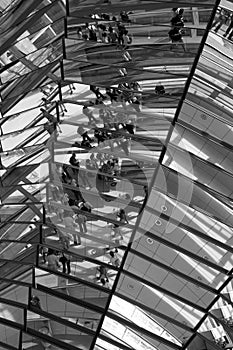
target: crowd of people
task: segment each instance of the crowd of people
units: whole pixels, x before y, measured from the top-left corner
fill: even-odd
[[[89,40],[93,41],[106,43],[111,44],[115,44],[117,47],[122,49],[123,58],[127,61],[133,60],[131,56],[127,50],[132,42],[133,41],[132,36],[126,26],[126,24],[131,22],[129,15],[133,12],[128,12],[122,11],[118,17],[112,16],[106,14],[96,15],[91,15],[91,19],[92,18],[96,20],[95,24],[91,24],[87,23],[84,26],[78,27],[77,33],[78,35],[78,39]],[[173,16],[170,21],[171,28],[168,33],[169,38],[172,43],[171,49],[179,44],[182,46],[184,51],[186,51],[185,46],[183,40],[183,35],[185,34],[184,27],[184,18],[183,16],[184,12],[184,8],[172,8]],[[100,21],[104,21],[103,23]]]
[[[119,16],[116,16],[105,13],[99,14],[101,15],[95,14],[90,15],[90,18],[94,20],[95,23],[88,23],[88,22],[81,26],[77,27],[77,33],[78,39],[89,40],[99,42],[115,44],[124,45],[124,36],[128,35],[128,32],[126,28],[125,23],[131,23],[129,16],[132,12],[121,11]]]
[[[79,137],[81,137],[81,141],[76,141],[72,146],[89,149],[98,145],[100,148],[109,147],[113,154],[115,145],[120,149],[129,157],[131,136],[135,133],[136,123],[137,117],[134,112],[129,113],[127,109],[127,104],[133,107],[136,112],[140,112],[140,99],[141,95],[140,86],[137,81],[119,84],[117,88],[113,87],[107,88],[105,93],[100,91],[100,87],[92,86],[90,87],[91,91],[95,93],[96,97],[96,103],[89,101],[84,104],[82,112],[88,119],[88,131],[84,126],[80,125],[77,130]],[[125,108],[120,110],[112,108],[115,103],[119,103]],[[97,111],[98,115],[93,114]],[[99,108],[95,108],[97,104]],[[92,132],[92,136],[88,135]]]
[[[57,215],[58,220],[65,228],[56,228],[55,232],[59,239],[60,245],[60,250],[42,248],[41,253],[43,259],[43,263],[47,265],[49,270],[62,272],[67,274],[71,274],[71,258],[72,254],[69,250],[71,245],[76,246],[81,245],[82,236],[88,234],[88,228],[87,221],[91,219],[90,215],[94,206],[84,200],[80,191],[78,182],[68,188],[65,186],[61,188],[51,182],[49,186],[50,207],[49,211],[55,210]],[[103,157],[96,157],[93,153],[90,158],[85,161],[93,169],[101,168],[101,172],[97,176],[105,174],[108,182],[107,174],[119,174],[118,158],[106,161]],[[113,245],[118,246],[123,238],[121,230],[121,226],[129,223],[126,213],[124,209],[120,209],[115,214],[116,223],[112,224],[112,234],[111,234]],[[78,177],[76,171],[80,171],[74,164],[75,154],[71,154],[71,159],[72,167],[62,167],[62,183],[65,185],[71,181],[67,180],[72,178],[71,183],[74,179],[72,176]],[[110,288],[107,266],[99,265],[96,271],[96,282],[107,288]],[[120,265],[120,258],[116,250],[106,249],[106,254],[109,254],[109,264],[118,268]],[[75,207],[78,211],[70,210]],[[79,193],[80,198],[75,194]],[[54,202],[55,207],[52,208]]]
[[[127,108],[132,107],[136,114],[139,114],[141,111],[140,107],[142,102],[142,90],[137,80],[127,79],[127,67],[120,67],[118,69],[120,76],[124,77],[124,82],[118,84],[118,86],[110,86],[104,89],[94,85],[90,85],[90,90],[95,96],[95,100],[91,100],[83,103],[83,113],[88,119],[88,125],[92,127],[98,123],[98,119],[91,110],[98,107],[99,113],[99,118],[103,123],[104,127],[114,126],[117,131],[122,127],[126,131],[130,133],[133,127],[128,125],[133,123],[132,113],[128,113]],[[129,46],[132,42],[132,36],[125,24],[130,23],[129,12],[122,11],[117,17],[106,14],[99,15],[95,14],[90,16],[96,23],[88,23],[78,28],[79,39],[99,41],[106,43],[114,44],[121,50],[123,61],[128,61],[132,60],[132,55],[129,51]],[[184,28],[184,9],[180,8],[172,8],[173,15],[170,21],[171,28],[168,33],[168,35],[172,44],[170,48],[179,45],[186,51],[183,40]],[[49,84],[48,87],[43,89],[43,92],[46,96],[42,98],[45,110],[48,108],[51,103],[48,98],[49,94],[53,89]],[[49,120],[45,125],[45,129],[51,134],[55,131],[54,124],[54,120]],[[125,112],[121,113],[117,112],[110,108],[113,104],[121,104]],[[157,96],[165,94],[165,88],[161,86],[155,86],[155,92]],[[61,100],[58,104],[62,115],[67,111],[65,106]],[[82,143],[82,146],[88,145],[90,148],[90,139],[85,138]],[[74,84],[69,84],[70,94],[75,90]],[[104,138],[107,139],[113,138],[105,133]],[[43,112],[44,116],[48,119],[48,113]],[[113,137],[116,138],[116,133]]]
[[[121,11],[120,15],[116,16],[104,13],[100,14],[93,14],[89,16],[96,22],[94,23],[86,23],[82,26],[78,26],[77,33],[78,39],[87,40],[111,44],[114,44],[118,47],[122,48],[123,50],[127,50],[129,45],[131,44],[133,40],[126,24],[131,23],[131,20],[129,16],[132,12]],[[185,47],[183,41],[183,34],[185,33],[183,29],[184,25],[184,18],[183,16],[184,12],[184,8],[172,8],[173,16],[170,21],[171,29],[168,33],[170,39],[172,43],[176,45],[180,42],[185,52]],[[126,56],[123,52],[126,60],[131,60],[131,56],[126,52]]]
[[[41,247],[42,251],[44,248],[44,262],[43,262],[48,269],[55,272],[61,272],[65,274],[71,274],[75,275],[76,265],[76,258],[72,257],[72,253],[66,251],[51,249],[52,248]],[[105,264],[97,265],[96,270],[96,278],[95,276],[96,283],[100,283],[101,285],[109,288],[110,277],[114,277],[115,273],[114,271],[109,265],[109,269],[107,264],[112,266],[116,268],[119,268],[121,261],[117,248],[114,249],[106,248],[105,253],[108,260]],[[32,296],[30,303],[31,306],[41,309],[40,299],[36,296]],[[109,274],[109,270],[111,270],[111,276]],[[72,266],[71,261],[74,261]]]
[[[95,187],[101,193],[107,192],[116,185],[121,171],[119,158],[114,155],[115,148],[122,150],[125,156],[130,156],[130,146],[132,138],[135,133],[137,117],[141,112],[140,107],[142,99],[142,90],[138,81],[127,78],[127,71],[121,68],[125,80],[116,86],[103,87],[90,84],[90,91],[96,98],[83,103],[82,114],[88,119],[88,130],[83,123],[77,130],[78,139],[72,146],[88,150],[94,147],[93,152],[88,152],[85,162],[81,164],[74,150],[71,155],[68,164],[63,164],[57,168],[62,185],[58,185],[51,181],[49,189],[50,203],[50,211],[56,211],[58,220],[65,228],[57,230],[62,252],[59,256],[54,252],[49,251],[43,254],[43,258],[49,269],[54,270],[62,269],[64,273],[70,273],[70,261],[68,251],[71,244],[75,246],[82,244],[82,237],[88,233],[89,227],[88,222],[94,207],[83,198],[82,188],[87,189]],[[121,50],[125,61],[130,61],[132,57],[127,48],[132,43],[132,37],[129,33],[126,24],[130,22],[129,13],[122,11],[119,19],[106,14],[90,16],[96,24],[87,23],[78,28],[79,39],[114,44]],[[173,44],[181,43],[184,48],[182,38],[184,24],[183,9],[174,8],[169,36]],[[119,246],[123,237],[121,227],[129,223],[125,210],[121,208],[115,214],[115,223],[111,224],[111,238],[115,245]],[[49,126],[53,125],[53,131],[60,131],[58,120],[47,110],[50,105],[46,96],[43,101],[44,105],[41,111],[44,117],[48,120]],[[108,278],[106,266],[98,266],[98,280],[103,285],[108,284]],[[116,267],[120,266],[120,261],[117,251],[109,251],[110,259],[109,263]],[[155,94],[158,96],[166,94],[163,84],[159,83],[155,88]],[[111,150],[110,154],[104,152],[105,147]],[[61,102],[62,114],[66,110]],[[78,209],[74,213],[69,207]],[[72,84],[71,88],[72,92],[75,88]],[[111,108],[119,105],[121,108]]]
[[[86,160],[86,168],[89,170],[96,170],[87,176],[88,172],[80,176],[80,165],[76,158],[75,152],[70,156],[70,165],[62,165],[58,170],[62,183],[62,188],[55,184],[51,181],[49,188],[49,196],[50,200],[48,208],[49,212],[56,212],[58,223],[62,224],[64,228],[55,229],[55,233],[57,234],[61,246],[62,252],[67,252],[71,245],[76,246],[81,245],[82,236],[88,233],[88,228],[87,222],[92,219],[91,215],[93,207],[91,204],[84,200],[80,186],[84,185],[83,180],[87,181],[91,181],[90,175],[91,176],[95,177],[96,187],[99,180],[105,184],[110,182],[114,184],[114,176],[118,175],[120,171],[118,162],[118,158],[109,158],[106,160],[103,155],[99,156],[92,153],[89,159]],[[120,225],[121,226],[129,223],[128,219],[124,209],[120,209],[114,214],[116,222],[119,221],[119,224],[115,223],[111,225],[112,229],[111,237],[112,237],[113,244],[120,244],[120,242],[123,238]],[[50,269],[58,269],[59,265],[58,260],[49,252],[43,252],[43,257],[44,263],[48,263]],[[98,188],[103,191],[106,191],[106,188]],[[75,211],[71,210],[73,209],[78,209]],[[65,260],[63,256],[62,260]]]
[[[109,24],[104,23],[97,24],[93,24],[85,23],[85,25],[81,27],[78,27],[77,31],[78,39],[89,40],[97,42],[107,43],[111,44],[115,44],[120,47],[121,46],[128,46],[132,41],[132,37],[129,33],[124,24],[120,22],[116,22]]]
[[[99,14],[101,15],[95,14],[90,15],[90,17],[93,21],[89,23],[88,21],[83,25],[78,27],[77,32],[77,37],[82,40],[96,42],[113,45],[121,52],[122,59],[125,61],[131,61],[132,59],[131,55],[128,50],[130,45],[133,40],[132,36],[126,24],[131,22],[129,16],[132,12],[121,11],[120,16],[113,16],[105,13]],[[119,69],[120,76],[127,76],[127,71],[125,67]]]

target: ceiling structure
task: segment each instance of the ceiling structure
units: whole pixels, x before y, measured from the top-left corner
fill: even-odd
[[[63,349],[130,350],[211,349],[233,348],[232,316],[233,294],[232,287],[232,184],[232,97],[233,43],[225,36],[233,9],[232,1],[191,1],[188,5],[181,1],[113,0],[109,1],[79,0],[55,1],[0,1],[0,76],[1,80],[0,193],[0,349]],[[132,38],[128,51],[133,60],[126,60],[120,47],[100,41],[83,40],[77,32],[85,23],[115,25],[113,20],[102,20],[94,15],[108,14],[119,18],[121,10],[130,11],[130,21],[125,24]],[[93,129],[82,109],[88,104],[98,128],[103,128],[101,113],[108,112],[115,116],[118,124],[128,117],[135,126],[135,133],[130,135],[120,128],[117,134],[112,126],[108,126],[112,139],[89,148],[83,146],[77,128],[84,127],[93,139]],[[137,81],[140,85],[140,104],[114,102],[104,99],[104,104],[95,104],[95,95],[90,90],[90,85],[98,86],[103,95],[107,88]],[[71,261],[71,274],[52,270],[44,260],[46,248],[62,252],[61,235],[78,233],[81,245],[71,245],[66,253]],[[62,198],[64,193],[76,200],[80,195],[93,206],[92,212],[87,214],[87,233],[67,228],[64,223],[65,212],[80,213],[79,207],[67,204]],[[106,159],[111,155],[119,159],[120,171],[116,176],[107,176],[113,186],[99,186],[100,171],[87,171],[84,164],[93,154]],[[168,38],[173,7],[184,8],[185,26],[183,32],[185,51],[182,45],[172,45]],[[72,151],[76,153],[81,165],[81,171],[77,178],[80,188],[73,183],[63,183],[61,174],[67,168]],[[97,278],[98,266],[106,267],[109,281],[104,287]],[[116,212],[121,208],[125,209],[129,222],[125,224],[117,222]],[[109,248],[113,251],[117,247],[120,265],[110,264]],[[155,95],[155,85],[165,86],[165,95]],[[32,304],[32,295],[39,297],[41,308]],[[225,19],[218,30],[219,15],[224,9]],[[117,234],[114,227],[117,223],[120,227]]]

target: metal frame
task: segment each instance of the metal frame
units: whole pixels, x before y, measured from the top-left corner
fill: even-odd
[[[120,247],[125,252],[119,269],[111,265],[112,270],[117,271],[117,275],[114,282],[112,290],[108,290],[103,287],[81,279],[72,275],[66,276],[60,272],[53,272],[54,275],[68,279],[87,287],[93,288],[97,291],[105,293],[107,301],[105,308],[93,305],[85,301],[79,300],[63,294],[58,291],[50,289],[36,283],[36,267],[46,272],[51,273],[49,269],[41,267],[39,263],[39,250],[41,246],[53,247],[44,243],[43,230],[43,226],[47,224],[48,228],[53,226],[47,220],[45,207],[42,208],[42,213],[37,207],[38,203],[32,194],[27,191],[24,185],[8,186],[10,191],[7,191],[5,197],[9,196],[13,191],[20,190],[25,197],[22,202],[15,205],[25,205],[25,207],[12,215],[7,222],[1,222],[0,227],[3,228],[9,224],[29,224],[29,221],[17,220],[20,214],[29,208],[34,208],[34,213],[41,218],[35,231],[27,233],[21,240],[8,239],[0,238],[0,243],[16,243],[23,244],[29,241],[33,248],[28,251],[34,260],[31,263],[23,261],[27,254],[22,254],[17,261],[11,262],[11,267],[15,262],[20,267],[27,267],[32,270],[32,283],[23,282],[13,279],[19,277],[17,268],[13,277],[12,273],[10,278],[4,277],[0,277],[0,281],[7,284],[10,282],[14,285],[23,286],[28,288],[28,305],[13,301],[0,297],[0,302],[24,309],[24,322],[23,326],[8,320],[3,321],[0,317],[0,323],[5,324],[18,330],[19,331],[20,343],[19,348],[22,348],[23,333],[27,333],[65,349],[71,349],[75,350],[80,349],[49,336],[45,335],[30,328],[27,323],[27,310],[36,312],[43,316],[48,316],[50,319],[78,330],[84,331],[93,336],[93,340],[89,350],[94,350],[96,341],[98,337],[122,349],[130,350],[130,347],[119,342],[101,333],[105,315],[131,329],[162,343],[166,346],[177,349],[185,349],[195,336],[203,336],[198,334],[198,329],[208,316],[217,319],[211,312],[211,307],[218,301],[220,297],[233,306],[233,303],[222,292],[226,285],[232,281],[232,275],[233,269],[229,270],[228,269],[211,262],[150,232],[144,232],[145,236],[150,237],[169,248],[176,250],[217,271],[228,277],[224,283],[217,289],[211,287],[202,282],[184,274],[183,272],[174,269],[174,268],[147,256],[133,248],[133,241],[137,232],[141,230],[140,225],[143,209],[146,205],[145,200],[142,206],[135,202],[134,207],[140,209],[139,214],[137,218],[135,227],[128,225],[132,230],[131,240],[127,247]],[[160,291],[184,304],[194,308],[205,314],[200,321],[193,329],[170,317],[148,307],[121,294],[117,291],[120,278],[125,275],[140,283],[145,284]],[[158,266],[188,282],[193,283],[216,296],[207,307],[206,309],[182,297],[151,282],[145,280],[139,276],[126,270],[125,267],[129,253],[146,260],[151,264]],[[184,329],[192,334],[187,342],[181,347],[134,324],[116,313],[109,311],[110,304],[114,295],[118,296],[125,300],[135,304],[138,307],[156,317],[160,317],[176,326]],[[32,288],[65,300],[98,312],[102,314],[96,332],[88,330],[84,327],[73,324],[59,317],[43,311],[30,307],[30,300],[32,292]],[[179,123],[178,117],[185,99],[197,65],[199,58],[201,54],[217,8],[220,0],[217,0],[209,23],[193,65],[182,96],[179,102],[178,107],[168,134],[165,145],[159,159],[159,164],[162,165],[175,123]],[[172,218],[153,209],[153,214],[158,215],[167,222],[170,221],[175,224],[180,228],[188,231],[194,235],[231,253],[233,252],[233,248],[215,239]],[[63,58],[65,59],[65,38],[67,35],[67,18],[70,14],[69,1],[66,0],[66,16],[64,16],[64,32],[58,40],[62,40],[63,50]],[[61,78],[63,81],[58,81],[58,92],[60,101],[62,101],[62,93],[61,88],[65,82],[63,62],[64,61],[60,61]],[[169,8],[172,4],[168,1],[162,4],[147,4],[146,7],[142,4],[135,7],[139,8],[161,8],[165,7]],[[216,192],[197,182],[192,182],[211,195],[218,194],[218,196],[228,199],[228,197]],[[37,150],[17,161],[17,166],[31,158],[33,154],[43,151],[40,145]],[[87,256],[85,260],[96,264],[100,263],[106,267],[109,265],[98,260]],[[149,193],[151,193],[157,175],[158,167],[154,174],[149,187]],[[90,215],[91,218],[99,220],[106,221],[106,219],[100,215]],[[38,234],[38,242],[30,242],[34,237],[30,237],[31,234]],[[17,350],[13,347],[0,342],[0,345],[10,350]],[[59,106],[57,101],[56,108],[58,123],[61,122],[59,114]],[[21,147],[31,141],[35,137],[31,137],[21,143]],[[214,348],[219,349],[219,346],[205,339]],[[84,256],[71,252],[69,254],[78,258]],[[52,150],[51,160],[54,161],[55,152],[53,147]],[[8,259],[0,258],[0,262],[9,263]],[[111,67],[121,67],[116,64],[105,65]],[[113,11],[120,11],[114,4]],[[108,222],[116,223],[118,221],[109,219]],[[188,6],[183,2],[179,2],[179,5]],[[191,157],[198,158],[190,152]],[[94,7],[90,7],[87,11],[91,11]],[[224,327],[230,332],[229,326]],[[8,169],[9,174],[13,166]],[[25,176],[20,179],[26,181]],[[100,6],[101,9],[105,9],[105,6]],[[124,205],[124,200],[119,201]],[[206,6],[206,3],[198,5]],[[54,6],[50,3],[49,8]],[[220,221],[217,217],[213,219]],[[35,17],[39,17],[37,12]],[[36,168],[40,165],[36,163]],[[5,291],[1,289],[1,294]],[[17,97],[15,103],[17,103]]]

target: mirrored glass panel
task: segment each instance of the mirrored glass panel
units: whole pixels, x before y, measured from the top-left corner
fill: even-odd
[[[36,269],[36,283],[45,287],[53,289],[60,293],[62,293],[73,298],[73,302],[75,302],[75,299],[80,300],[87,301],[90,305],[95,305],[104,308],[107,302],[108,298],[109,292],[108,288],[102,288],[96,284],[94,285],[87,282],[89,281],[83,282],[79,277],[78,279],[72,278],[72,275],[68,276],[69,275],[58,275],[54,273],[46,271],[42,269]]]
[[[50,249],[45,246],[41,246],[39,252],[39,266],[50,271],[59,272],[65,274],[62,276],[55,276],[52,285],[57,286],[67,285],[67,287],[72,286],[76,280],[71,277],[77,277],[79,282],[84,281],[93,283],[98,286],[102,286],[108,289],[111,289],[114,283],[115,278],[117,274],[117,269],[120,265],[120,255],[122,252],[116,254],[114,250],[113,258],[110,254],[112,251],[106,252],[103,250],[102,255],[100,249],[92,249],[90,254],[87,254],[86,258],[82,255],[86,254],[80,249],[75,249],[76,244],[75,243],[72,249],[72,244],[69,250],[62,251]],[[38,280],[43,279],[41,275],[38,276]],[[47,272],[48,278],[49,280],[49,275]],[[62,243],[65,243],[63,239]]]
[[[0,336],[1,348],[3,344],[3,349],[5,349],[9,348],[10,345],[16,349],[18,349],[19,344],[19,340],[20,332],[19,330],[6,325],[0,324]],[[6,347],[4,348],[4,342],[6,345]]]

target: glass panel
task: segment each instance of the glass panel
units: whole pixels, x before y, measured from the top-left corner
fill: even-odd
[[[1,302],[0,307],[0,317],[7,320],[15,322],[19,324],[23,325],[24,319],[24,310],[21,308],[16,307],[9,304],[6,304]]]
[[[206,214],[208,216],[206,220],[212,220],[219,221],[221,225],[227,225],[232,226],[231,213],[231,206],[230,201],[227,197],[223,196],[218,192],[213,191],[205,186],[200,185],[188,178],[188,176],[190,169],[190,162],[188,162],[185,168],[183,168],[186,173],[186,177],[181,176],[179,173],[171,171],[167,168],[163,167],[159,168],[158,172],[158,176],[155,183],[156,188],[163,193],[161,194],[156,194],[157,190],[153,191],[151,198],[152,201],[155,196],[163,197],[153,207],[160,204],[159,213],[155,214],[160,216],[161,210],[164,211],[163,204],[166,208],[169,202],[173,204],[175,208],[174,213],[179,213],[179,219],[183,219],[188,225],[193,224],[190,219],[190,216],[185,213],[183,209],[183,205],[189,206],[195,210],[199,211],[198,215],[201,216]],[[164,203],[164,193],[169,195],[168,203]],[[150,222],[147,225],[149,231]]]
[[[121,310],[121,315],[125,317],[139,326],[153,333],[166,339],[174,342],[175,344],[180,345],[180,343],[177,339],[183,340],[184,337],[192,335],[187,330],[182,328],[183,324],[181,322],[179,327],[173,323],[172,319],[169,319],[158,317],[144,309],[145,308],[141,309],[133,303],[128,302],[123,299],[113,295],[110,305],[110,309],[117,313]]]
[[[0,324],[0,341],[4,343],[6,343],[6,348],[8,349],[7,345],[10,346],[14,346],[17,350],[19,346],[19,339],[20,331],[14,328]]]
[[[141,302],[147,306],[155,309],[159,312],[181,322],[186,322],[190,327],[194,327],[200,320],[204,313],[198,310],[198,306],[194,308],[168,295],[163,293],[157,289],[151,287],[145,283],[140,282],[133,278],[126,275],[122,274],[120,278],[117,290],[118,293],[135,300]]]
[[[18,276],[18,274],[15,278],[16,281],[24,282],[30,284],[34,283],[33,282],[33,272],[31,268],[30,270],[29,270],[26,272]]]
[[[93,348],[96,350],[105,350],[103,349],[108,350],[106,349],[113,350],[118,350],[122,349],[120,346],[116,346],[107,341],[100,339],[102,338],[97,338],[95,347]],[[125,344],[124,347],[125,349]]]
[[[47,319],[54,332],[58,334],[77,334],[75,335],[87,334],[94,335],[100,319],[101,314],[94,310],[89,307],[81,306],[82,304],[80,301],[75,303],[69,302],[64,298],[64,294],[60,294],[60,297],[52,296],[52,290],[50,295],[39,290],[32,290],[32,297],[31,302],[32,312],[28,311],[27,315],[28,325],[33,328],[31,325],[37,326],[42,320]],[[56,316],[70,323],[62,325],[62,321],[60,324],[54,320],[52,316]],[[84,302],[88,302],[88,299],[82,301]],[[47,314],[42,314],[44,310]],[[87,332],[90,328],[91,332]],[[40,311],[42,312],[40,316]],[[76,284],[76,288],[78,287]]]
[[[225,331],[223,326],[215,319],[211,317],[208,317],[201,327],[200,327],[198,332],[202,335],[207,339],[215,343],[221,347],[225,347],[228,344],[232,342],[230,337]],[[220,313],[222,312],[219,309]]]
[[[8,88],[3,90],[2,93],[2,98],[4,99],[3,106],[3,111],[6,104],[6,107],[9,102],[8,100],[13,99],[11,98],[16,97],[27,92],[31,91],[35,84],[36,85],[40,80],[41,76],[42,76],[48,72],[53,68],[54,68],[57,63],[55,62],[56,63],[48,64],[44,67],[36,70],[36,71],[31,72],[27,75],[26,76],[21,78],[20,81],[14,89],[12,90]],[[19,80],[20,79],[16,80],[19,81]],[[34,83],[34,85],[31,84]]]
[[[208,138],[204,138],[199,134],[196,133],[191,130],[187,129],[177,125],[175,128],[171,141],[171,143],[185,150],[194,154],[202,159],[212,163],[219,167],[220,167],[231,173],[232,171],[232,152],[228,149],[215,142]]]
[[[32,328],[33,329],[28,329],[28,333],[23,333],[22,341],[22,345],[25,349],[32,350],[36,348],[40,348],[44,349],[48,348],[52,350],[60,350],[69,349],[67,345],[67,348],[63,342],[59,342],[60,348],[57,344],[57,339],[58,338],[54,338],[52,332],[50,332],[46,326],[42,326],[40,331],[36,331]],[[42,337],[45,335],[44,339],[40,337],[40,333],[41,333]],[[55,343],[52,341],[55,339]],[[75,349],[72,346],[72,350]],[[51,338],[49,338],[45,337],[47,336]],[[36,334],[37,336],[34,335]]]
[[[22,253],[26,251],[27,249],[27,254],[29,254],[30,248],[31,247],[32,247],[30,243],[27,244],[25,243],[4,243],[6,244],[2,243],[0,245],[1,251],[2,249],[1,259],[6,259],[10,261],[13,255],[14,256],[16,257],[21,255],[22,257]],[[33,248],[30,250],[33,251]],[[30,240],[28,241],[30,242]]]
[[[9,300],[15,301],[28,305],[28,287],[20,286],[16,285],[12,280],[10,288],[9,286],[8,289],[1,292],[1,297],[5,298]]]
[[[123,325],[119,322],[112,320],[108,317],[106,317],[102,328],[102,334],[104,334],[110,337],[110,339],[112,338],[119,341],[120,340],[127,345],[139,350],[147,348],[153,350],[153,349],[157,349],[159,342],[158,342],[154,339],[149,337],[144,334],[134,330],[133,328],[127,327]],[[172,339],[176,341],[177,344],[177,340],[173,337],[174,338]]]
[[[120,264],[120,253],[114,253],[114,259],[109,255],[98,256],[97,253],[93,254],[89,254],[93,258],[85,260],[82,256],[83,252],[79,249],[78,251],[74,249],[70,248],[69,251],[62,252],[54,251],[50,248],[49,249],[45,246],[40,248],[40,252],[39,263],[41,267],[44,267],[54,271],[62,272],[67,275],[60,279],[67,285],[75,283],[75,279],[74,281],[68,279],[68,275],[72,276],[77,277],[86,281],[91,282],[97,285],[103,286],[107,288],[111,288],[114,282],[116,275],[116,270],[111,269],[107,264],[109,258],[109,263],[111,262],[117,265],[117,258]],[[55,285],[59,285],[59,277],[54,277],[57,282],[54,281]],[[49,237],[49,232],[45,234]],[[119,266],[114,265],[115,268]],[[77,256],[76,254],[80,254]],[[95,258],[96,260],[92,259]]]
[[[32,312],[28,312],[27,323],[28,327],[43,334],[47,334],[52,336],[55,338],[74,346],[80,348],[80,345],[89,344],[89,346],[92,341],[93,336],[85,333],[78,328],[80,319],[76,317],[64,317],[64,319],[67,323],[65,324],[56,322],[52,319],[39,316],[39,315]],[[95,319],[84,318],[84,324],[93,331],[95,328]],[[69,324],[74,327],[70,327],[66,324]]]
[[[57,291],[78,299],[79,300],[83,300],[91,304],[104,308],[107,302],[108,298],[108,292],[102,289],[96,288],[86,284],[76,280],[71,278],[66,278],[69,276],[59,276],[41,269],[36,269],[36,283],[44,286],[49,288],[56,289]]]
[[[23,211],[27,210],[27,211],[30,216],[30,212],[36,214],[34,213],[38,213],[39,215],[41,208],[42,210],[42,204],[35,204],[21,205],[16,203],[14,204],[9,204],[1,205],[0,208],[1,222],[8,221],[9,223],[9,221],[13,215],[18,213],[19,211]],[[27,191],[27,184],[26,186],[25,191]],[[27,220],[30,221],[31,221],[31,219]],[[39,219],[39,221],[38,224],[40,221]]]
[[[205,306],[207,300],[212,300],[215,298],[216,294],[210,292],[206,289],[196,283],[195,284],[195,280],[202,281],[203,279],[201,275],[201,268],[196,265],[196,272],[193,271],[193,266],[189,276],[193,276],[194,282],[186,281],[184,275],[179,277],[179,274],[173,274],[171,270],[167,270],[165,265],[163,268],[154,264],[150,261],[146,261],[146,255],[145,258],[139,257],[137,255],[129,254],[126,261],[125,269],[131,273],[136,277],[137,276],[145,280],[145,283],[150,282],[167,290],[171,290],[181,297],[182,297],[203,307]],[[162,251],[165,257],[170,252],[166,248],[161,246],[157,246],[156,256],[164,262],[169,259],[163,258],[165,259],[160,258]],[[170,266],[181,272],[179,266],[183,266],[182,255],[176,257],[176,260]],[[190,259],[184,257],[184,261],[185,260],[190,262]],[[165,264],[168,268],[169,265]],[[182,271],[184,270],[182,267]]]
[[[14,47],[11,47],[7,52],[0,57],[0,61],[10,65],[11,67],[3,72],[1,76],[2,82],[3,84],[8,83],[13,80],[18,78],[21,76],[29,73],[33,70],[35,70],[55,60],[61,56],[62,52],[62,44],[61,40],[55,42],[51,42],[50,46],[39,49],[35,46],[35,41],[28,38],[24,36],[22,40],[17,42]],[[49,26],[45,31],[43,35],[45,35],[46,31],[52,31]],[[15,64],[12,63],[15,62]]]

